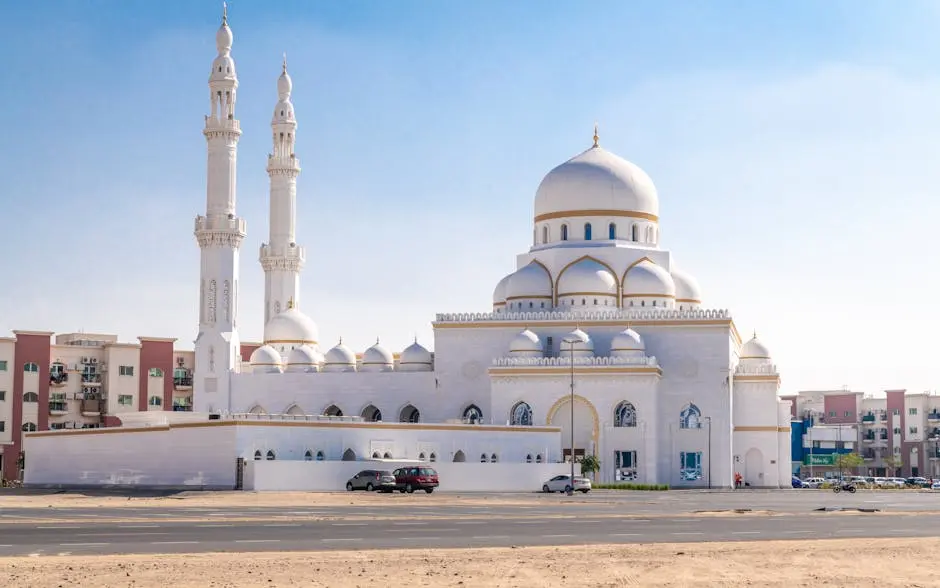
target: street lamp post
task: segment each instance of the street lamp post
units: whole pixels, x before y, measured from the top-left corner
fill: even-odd
[[[711,428],[712,420],[710,416],[704,416],[703,418],[708,424],[708,431],[707,454],[708,461],[707,470],[707,488],[711,490]]]
[[[575,473],[575,445],[574,436],[575,438],[574,427],[575,422],[574,415],[574,404],[575,400],[574,391],[574,352],[575,344],[584,341],[583,337],[576,335],[570,335],[562,340],[569,345],[570,353],[570,452],[570,479],[568,495],[573,495],[573,489]]]

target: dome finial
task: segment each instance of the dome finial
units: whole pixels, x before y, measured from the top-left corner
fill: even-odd
[[[227,4],[224,0],[223,3],[223,11],[222,26],[227,25]]]
[[[282,69],[282,73],[286,74],[287,72],[287,61],[286,52],[284,52],[283,55]]]
[[[593,147],[599,147],[599,142],[598,125],[595,121],[594,127],[593,142]]]
[[[292,296],[288,301],[287,304],[287,309],[289,310],[294,308],[294,301]]]
[[[752,338],[755,339],[757,338],[757,334],[756,329],[754,329]]]

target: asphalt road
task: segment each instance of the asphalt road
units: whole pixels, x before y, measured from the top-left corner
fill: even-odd
[[[771,517],[763,516],[631,518],[615,517],[544,518],[525,516],[496,516],[485,520],[446,518],[431,519],[416,515],[410,520],[255,522],[184,522],[109,524],[88,523],[39,525],[8,523],[0,524],[0,556],[51,555],[80,555],[132,553],[172,553],[321,550],[385,548],[452,548],[622,543],[730,541],[784,539],[903,537],[933,537],[940,526],[940,515],[892,517],[881,515],[839,515],[820,513]]]

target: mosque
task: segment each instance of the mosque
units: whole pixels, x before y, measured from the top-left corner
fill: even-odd
[[[260,247],[259,261],[265,276],[265,309],[248,320],[265,320],[263,344],[244,356],[239,337],[239,256],[247,225],[236,213],[236,161],[240,130],[236,109],[239,83],[232,54],[233,35],[225,17],[216,37],[218,51],[209,78],[210,114],[204,119],[208,153],[206,213],[195,218],[195,234],[201,253],[199,331],[195,347],[194,410],[201,413],[353,417],[358,422],[431,423],[477,425],[482,440],[491,426],[522,427],[559,426],[562,446],[550,452],[565,460],[593,454],[602,462],[597,481],[631,481],[688,486],[730,486],[738,473],[753,487],[790,487],[790,406],[778,397],[780,378],[767,347],[756,338],[743,342],[728,311],[708,308],[698,282],[681,268],[672,252],[662,248],[658,193],[650,177],[640,168],[601,147],[596,131],[587,149],[548,171],[535,192],[531,248],[515,256],[518,269],[495,284],[491,312],[438,314],[433,322],[433,352],[417,341],[397,354],[377,343],[359,354],[342,343],[321,341],[314,318],[318,308],[302,303],[300,280],[306,253],[296,234],[296,183],[302,167],[294,146],[298,127],[286,58],[278,82],[272,119],[272,150],[267,159],[270,188],[269,240]],[[410,457],[425,458],[414,449],[403,449]]]

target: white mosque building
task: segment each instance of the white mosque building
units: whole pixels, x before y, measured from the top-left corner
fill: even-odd
[[[480,424],[480,438],[491,435],[489,427],[561,427],[561,447],[550,453],[567,458],[571,453],[572,419],[575,457],[594,453],[601,461],[600,481],[631,480],[680,486],[729,486],[739,472],[752,487],[790,487],[790,408],[778,398],[779,374],[766,347],[756,337],[743,343],[728,311],[709,309],[696,279],[681,270],[673,253],[660,247],[659,195],[645,171],[600,146],[596,130],[592,146],[549,171],[535,192],[531,248],[516,256],[518,269],[495,284],[491,312],[438,314],[433,322],[434,352],[416,342],[395,355],[378,342],[358,355],[342,343],[321,341],[315,321],[317,306],[302,303],[299,279],[306,255],[296,236],[296,180],[302,169],[295,145],[297,125],[286,61],[280,74],[271,126],[273,146],[266,164],[271,184],[269,238],[259,252],[265,277],[265,307],[248,320],[265,320],[263,345],[242,362],[239,334],[239,253],[247,225],[236,213],[236,163],[240,130],[236,112],[238,80],[231,52],[233,33],[223,18],[209,82],[210,114],[205,119],[208,159],[206,214],[196,217],[195,233],[201,252],[200,314],[195,363],[194,410],[205,413],[269,415],[332,415],[366,422]]]

